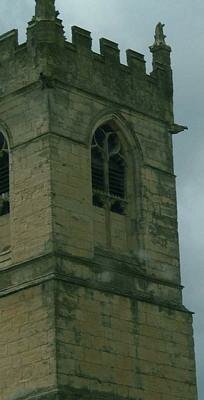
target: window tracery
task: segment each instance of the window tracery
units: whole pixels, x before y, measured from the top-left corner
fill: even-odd
[[[126,199],[125,180],[126,166],[121,142],[117,132],[108,124],[104,124],[95,131],[92,142],[92,177],[93,199],[93,204],[98,207],[106,208],[116,213],[121,214],[125,214]]]

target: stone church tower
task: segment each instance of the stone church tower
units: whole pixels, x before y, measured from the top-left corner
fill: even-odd
[[[127,50],[127,66],[120,63],[118,44],[104,38],[100,40],[100,55],[92,51],[90,32],[75,26],[72,29],[72,41],[65,41],[62,23],[55,9],[54,0],[36,0],[35,16],[28,25],[26,43],[18,45],[16,29],[0,36],[0,400],[197,400],[191,313],[183,306],[180,276],[175,183],[172,153],[172,136],[185,128],[174,123],[172,107],[172,75],[170,63],[170,47],[166,44],[162,24],[157,24],[154,44],[150,47],[153,57],[153,72],[146,75],[144,56],[132,50]]]

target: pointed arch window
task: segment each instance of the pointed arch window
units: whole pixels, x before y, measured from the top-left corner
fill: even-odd
[[[3,134],[0,131],[0,216],[4,215],[9,213],[9,154],[8,145],[6,140]]]
[[[92,177],[93,199],[93,204],[98,207],[109,209],[111,211],[120,214],[125,214],[126,198],[125,181],[126,167],[122,145],[117,131],[109,124],[104,124],[95,131],[92,142]]]

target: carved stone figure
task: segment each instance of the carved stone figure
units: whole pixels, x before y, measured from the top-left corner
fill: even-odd
[[[153,44],[157,45],[166,44],[165,41],[166,36],[164,35],[163,28],[165,25],[160,22],[156,25],[155,34],[155,43]]]

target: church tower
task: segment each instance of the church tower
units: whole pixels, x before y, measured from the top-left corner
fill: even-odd
[[[162,23],[157,24],[154,43],[150,48],[153,58],[153,72],[146,75],[144,56],[135,51],[127,49],[127,65],[121,65],[118,44],[104,38],[100,39],[100,54],[93,52],[90,32],[76,26],[72,27],[72,41],[67,41],[53,0],[36,0],[35,15],[28,25],[26,42],[19,46],[16,29],[0,36],[0,400],[197,400],[192,325],[192,315],[182,303],[177,225],[175,178],[173,167],[172,136],[185,128],[174,123],[172,101],[172,74],[170,62],[170,47],[166,44]]]

